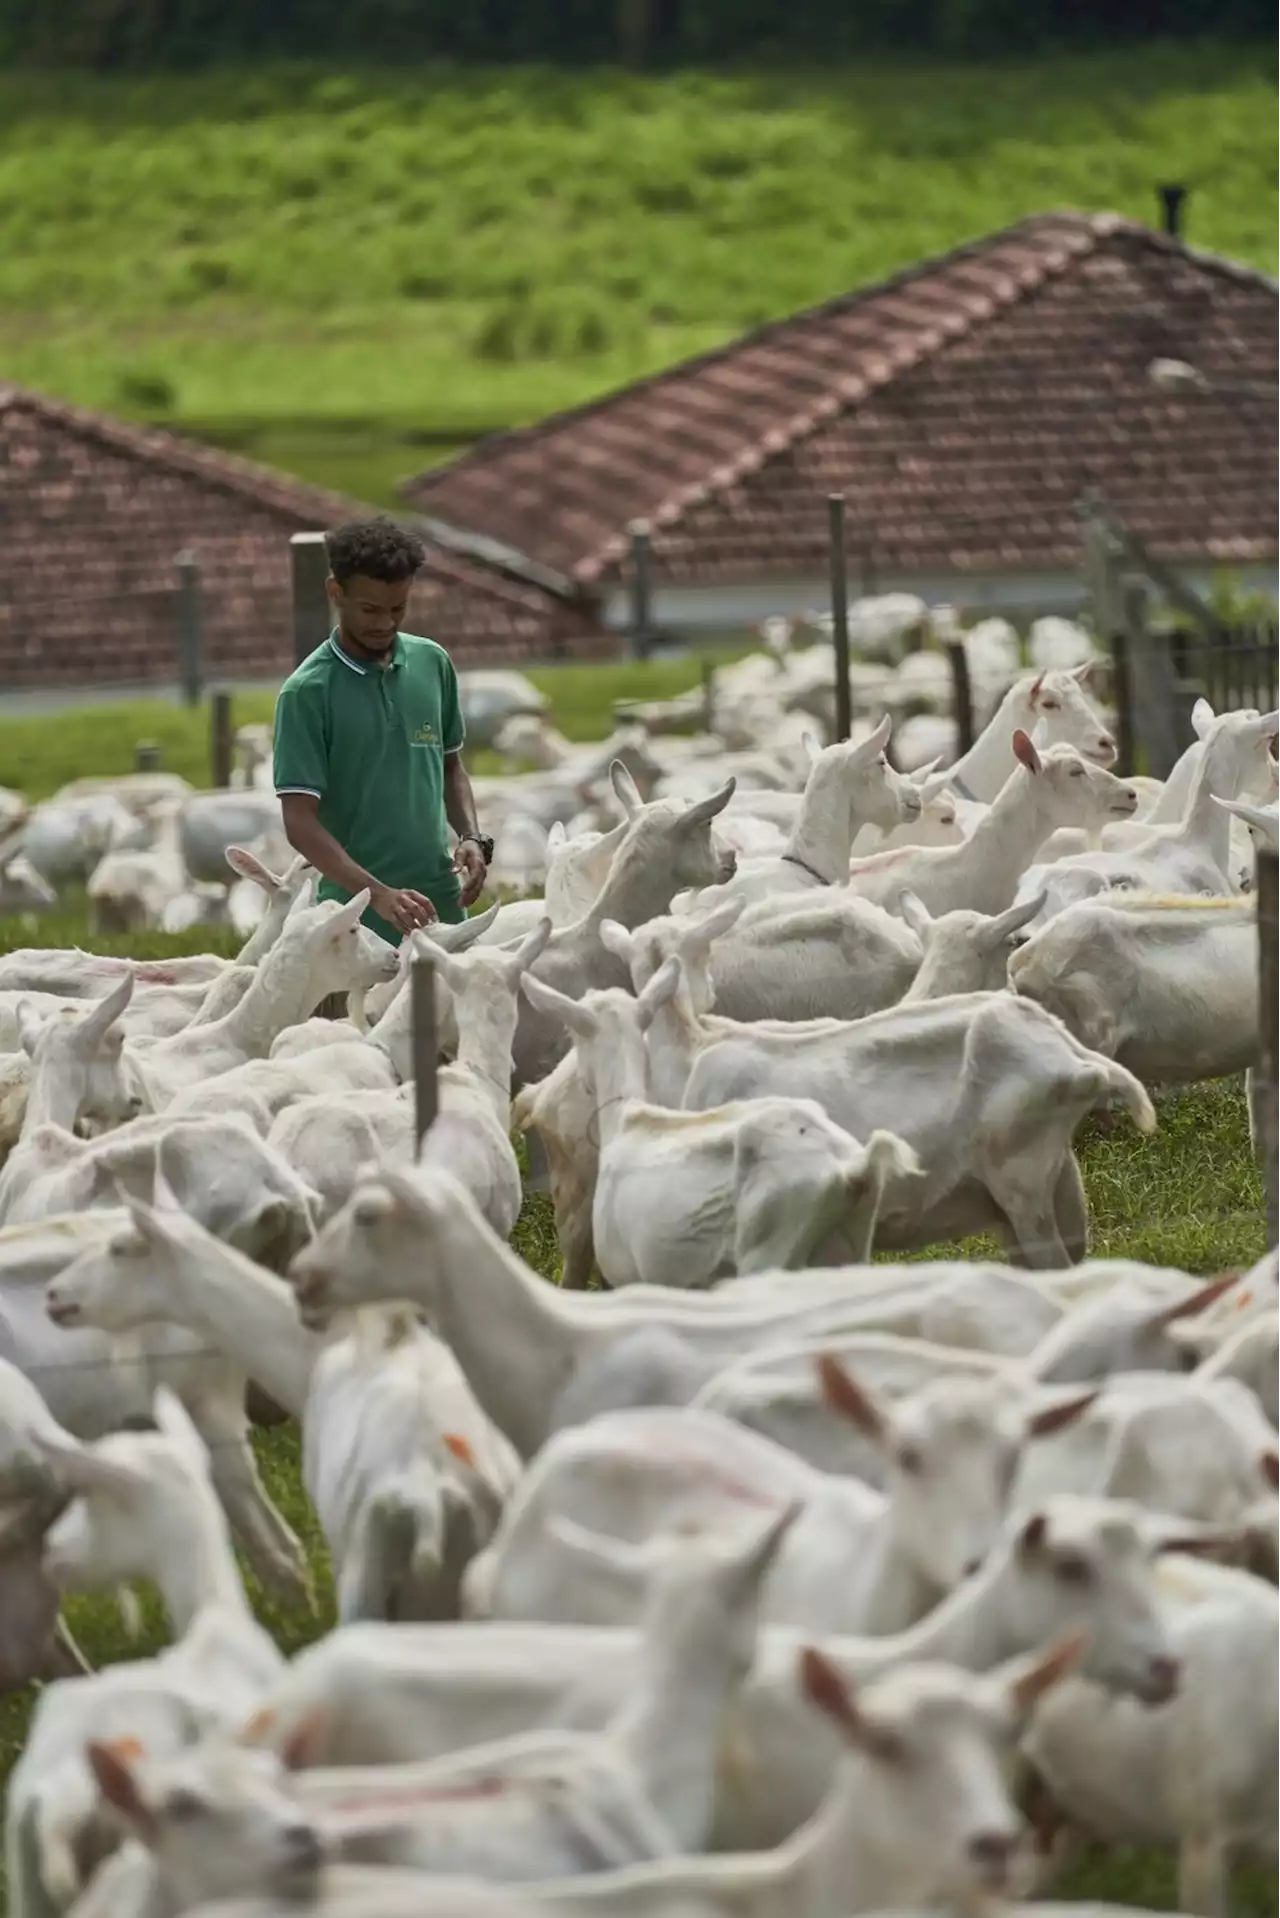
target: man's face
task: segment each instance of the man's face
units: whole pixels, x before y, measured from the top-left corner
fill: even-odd
[[[327,590],[344,636],[373,656],[389,652],[403,624],[413,580],[386,582],[355,574],[343,586],[330,577]]]

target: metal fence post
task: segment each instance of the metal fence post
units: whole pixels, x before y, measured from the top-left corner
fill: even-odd
[[[161,750],[159,744],[153,741],[137,741],[135,748],[135,769],[141,773],[151,773],[161,770]]]
[[[1280,976],[1277,959],[1278,921],[1277,890],[1277,854],[1260,849],[1256,853],[1256,888],[1259,952],[1260,1032],[1259,1060],[1254,1075],[1253,1098],[1254,1145],[1261,1158],[1268,1246],[1275,1247],[1280,1239],[1280,1220],[1278,1216],[1277,1029]]]
[[[420,1152],[422,1140],[435,1118],[438,1107],[437,1069],[438,1047],[435,988],[435,962],[432,956],[417,949],[412,961],[410,979],[412,1028],[412,1049],[415,1090],[415,1160]]]
[[[179,644],[181,689],[184,703],[193,708],[200,704],[203,688],[202,582],[200,564],[192,551],[184,550],[176,554],[175,565],[178,576]]]
[[[632,656],[640,661],[648,658],[651,645],[651,531],[648,520],[635,519],[628,526],[631,557],[631,610],[630,643]]]
[[[1123,592],[1123,626],[1135,713],[1135,734],[1145,754],[1144,772],[1151,777],[1166,779],[1180,755],[1183,747],[1177,679],[1172,651],[1160,634],[1152,635],[1146,621],[1147,595],[1141,582],[1128,581]]]
[[[704,655],[701,661],[700,670],[702,717],[702,724],[705,732],[710,733],[714,732],[715,688],[715,668],[711,660]]]
[[[1115,709],[1117,753],[1115,769],[1118,776],[1129,777],[1136,771],[1133,696],[1127,634],[1117,625],[1108,637],[1112,671],[1112,696]]]
[[[316,531],[294,533],[290,539],[290,553],[294,658],[298,664],[325,641],[333,625],[327,593],[328,559],[324,533]]]
[[[222,789],[230,786],[233,757],[234,737],[231,694],[224,690],[217,690],[210,697],[210,714],[211,780],[213,787]]]
[[[966,649],[962,640],[947,641],[946,649],[952,677],[953,695],[953,712],[956,728],[957,745],[956,758],[961,758],[971,750],[975,736],[972,692]]]
[[[828,496],[829,554],[833,646],[834,650],[835,737],[837,741],[850,739],[852,730],[852,707],[850,681],[847,562],[845,534],[845,499],[843,494],[833,493]]]

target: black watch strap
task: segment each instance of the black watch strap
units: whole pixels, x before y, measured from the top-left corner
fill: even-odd
[[[459,843],[470,841],[476,844],[480,849],[486,868],[491,864],[495,843],[493,838],[479,833],[468,832],[459,835]]]

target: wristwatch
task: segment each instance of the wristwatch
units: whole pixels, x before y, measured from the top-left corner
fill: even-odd
[[[458,835],[458,841],[459,845],[465,841],[472,841],[479,847],[486,868],[491,864],[495,843],[494,838],[478,833],[469,832]]]

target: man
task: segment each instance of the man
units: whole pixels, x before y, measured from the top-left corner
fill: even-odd
[[[320,872],[319,898],[344,900],[368,886],[372,900],[363,922],[391,944],[434,919],[457,922],[481,892],[492,845],[478,830],[472,790],[461,756],[464,734],[455,669],[445,650],[433,641],[401,632],[413,580],[426,555],[419,539],[385,517],[343,526],[325,537],[329,568],[327,590],[336,623],[327,640],[297,667],[281,689],[275,713],[274,778],[289,843]],[[459,836],[451,858],[446,821]]]

